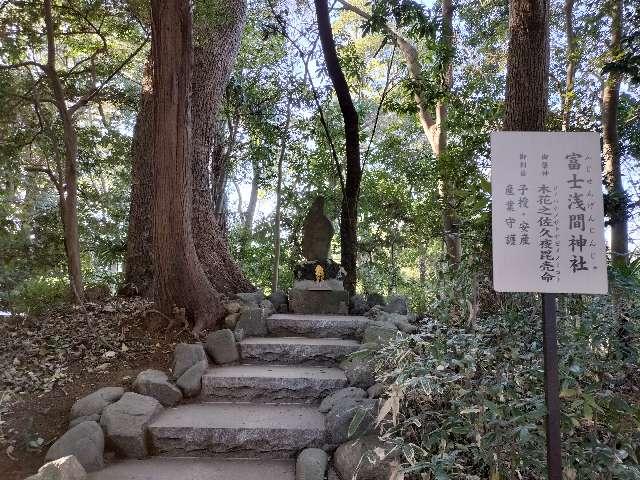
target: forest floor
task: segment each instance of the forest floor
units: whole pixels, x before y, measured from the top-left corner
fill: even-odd
[[[99,303],[87,303],[84,309],[74,306],[64,306],[37,317],[6,317],[0,319],[0,469],[3,480],[21,480],[33,473],[43,464],[47,449],[68,427],[70,409],[75,400],[103,386],[119,386],[130,387],[138,372],[146,368],[168,370],[176,342],[194,340],[188,331],[165,333],[164,329],[155,328],[145,322],[145,313],[152,305],[141,299],[113,298]]]

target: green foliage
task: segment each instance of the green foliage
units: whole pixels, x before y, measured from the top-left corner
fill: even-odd
[[[65,276],[61,275],[56,277],[50,276],[41,276],[31,277],[25,280],[15,289],[9,292],[6,301],[16,313],[23,313],[31,315],[38,315],[43,313],[53,307],[69,301],[69,293],[68,280]]]
[[[379,373],[392,392],[401,392],[397,422],[387,419],[383,425],[384,436],[402,452],[406,472],[426,472],[426,478],[459,479],[536,479],[545,477],[545,453],[543,372],[539,300],[532,295],[501,295],[493,306],[494,313],[484,313],[472,321],[451,320],[449,308],[456,304],[450,301],[435,303],[429,313],[433,319],[422,323],[420,333],[398,340],[373,353]],[[619,357],[613,341],[618,327],[610,297],[567,296],[560,299],[559,332],[564,476],[569,479],[640,479],[640,407],[637,400],[638,364],[638,342],[633,345],[635,355],[632,360]],[[634,312],[633,329],[638,330],[639,291],[637,286],[625,294],[625,310]],[[471,288],[450,294],[451,282],[438,288],[434,298],[464,301],[470,297]],[[470,270],[459,273],[458,284],[464,284]]]

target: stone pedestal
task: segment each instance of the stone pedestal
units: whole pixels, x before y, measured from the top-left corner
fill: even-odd
[[[344,290],[343,281],[346,272],[339,264],[329,259],[319,261],[307,261],[300,264],[294,269],[294,286],[289,292],[289,305],[292,313],[309,314],[348,314],[349,294]],[[318,281],[316,273],[319,266],[323,273],[323,279]]]
[[[331,314],[348,315],[348,308],[349,298],[348,293],[344,290],[311,290],[294,288],[289,291],[289,304],[292,312],[300,314]]]

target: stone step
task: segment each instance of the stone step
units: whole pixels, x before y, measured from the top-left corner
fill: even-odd
[[[321,447],[325,441],[325,429],[324,416],[314,407],[296,404],[274,404],[224,403],[184,404],[177,407],[164,410],[157,419],[149,425],[149,432],[154,452],[162,456],[211,456],[239,458],[267,457],[272,458],[287,458],[295,456],[301,450],[308,447]]]
[[[244,365],[211,368],[202,378],[202,398],[210,400],[235,399],[242,401],[285,402],[299,402],[312,403],[318,401],[339,389],[347,386],[347,379],[343,371],[337,368],[312,366]]]
[[[347,338],[361,338],[366,325],[370,320],[365,316],[321,315],[275,314],[267,319],[268,330],[272,335],[285,336],[322,337]]]
[[[103,470],[88,474],[88,480],[295,480],[295,464],[294,460],[244,459],[223,459],[203,458],[199,459],[189,458],[163,458],[156,457],[143,460],[128,460],[109,465]]]
[[[249,337],[244,339],[239,343],[242,360],[246,363],[304,364],[329,365],[335,364],[347,355],[358,350],[360,346],[359,341],[334,338],[277,337]]]

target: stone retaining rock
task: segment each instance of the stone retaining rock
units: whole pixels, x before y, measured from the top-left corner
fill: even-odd
[[[258,307],[254,308],[249,308],[243,309],[235,328],[236,330],[243,329],[246,336],[266,336],[268,332],[267,327],[266,319],[263,315],[262,309]]]
[[[224,322],[225,326],[230,329],[233,330],[235,327],[240,317],[240,312],[236,312],[238,313],[233,313],[226,316]]]
[[[380,383],[376,383],[367,389],[367,393],[369,398],[378,398],[384,393],[385,389],[385,388],[384,384]]]
[[[182,393],[176,386],[169,382],[168,376],[164,372],[157,370],[149,369],[139,373],[132,387],[137,393],[155,398],[165,407],[173,406],[180,402],[183,398]]]
[[[101,418],[101,424],[105,431],[109,443],[123,456],[140,459],[148,456],[147,435],[147,426],[163,409],[162,405],[154,398],[127,391],[119,401],[105,408]]]
[[[344,360],[340,363],[340,367],[344,370],[346,376],[349,383],[352,387],[358,387],[363,389],[367,389],[375,383],[375,375],[370,361],[366,359],[358,357],[351,357]]]
[[[238,350],[233,332],[229,329],[223,329],[212,332],[206,337],[206,351],[216,363],[223,364],[235,362],[239,360],[239,355]]]
[[[258,307],[259,304],[264,298],[263,292],[257,291],[256,292],[240,293],[236,293],[236,297],[240,302],[241,304],[246,305],[252,307]]]
[[[369,311],[370,307],[364,295],[359,294],[351,297],[350,300],[350,315],[363,315]]]
[[[393,296],[389,298],[386,306],[382,307],[383,311],[390,313],[396,313],[402,315],[408,315],[408,305],[406,297],[400,296]]]
[[[78,417],[70,421],[69,425],[69,429],[70,429],[81,423],[88,421],[94,421],[99,423],[101,414],[94,414],[92,415]]]
[[[70,429],[57,440],[49,449],[45,457],[45,461],[50,461],[73,455],[86,471],[90,472],[99,470],[103,467],[104,463],[103,457],[105,440],[103,430],[97,422],[93,421],[88,421],[79,424]],[[105,410],[110,407],[108,405]]]
[[[175,346],[174,361],[172,370],[174,379],[180,378],[187,370],[200,361],[208,359],[207,358],[205,351],[201,343],[191,344],[181,343]]]
[[[192,397],[198,395],[201,390],[201,380],[208,367],[208,360],[202,360],[191,367],[178,379],[176,383],[186,397]]]
[[[40,468],[37,474],[29,477],[25,480],[85,480],[87,476],[86,472],[75,456],[69,455],[47,463]]]
[[[70,417],[72,419],[94,415],[100,415],[103,409],[108,405],[120,399],[125,391],[123,387],[104,387],[76,401],[72,407]]]
[[[371,399],[363,399],[359,400],[349,399],[344,399],[334,405],[332,409],[325,415],[325,424],[327,435],[327,440],[330,445],[337,445],[343,443],[349,439],[349,428],[355,416],[361,417],[359,424],[351,436],[356,437],[364,435],[373,431],[375,419],[377,414],[377,400]]]
[[[318,448],[306,448],[299,455],[296,462],[296,467],[295,480],[324,480],[328,462],[328,456],[326,452]]]
[[[329,412],[336,404],[348,399],[359,400],[367,397],[367,392],[361,388],[353,387],[348,387],[336,391],[323,399],[318,409],[320,412],[325,413]]]
[[[371,321],[364,330],[363,343],[376,343],[380,344],[388,342],[396,337],[398,330],[396,326],[391,322],[377,321]]]
[[[343,444],[335,452],[333,458],[333,464],[343,479],[364,480],[389,480],[392,471],[391,464],[391,459],[385,456],[383,452],[388,449],[383,442],[380,441],[376,435],[368,435]]]
[[[270,295],[269,298],[274,308],[277,313],[288,313],[288,299],[286,294],[283,291],[279,290]]]

